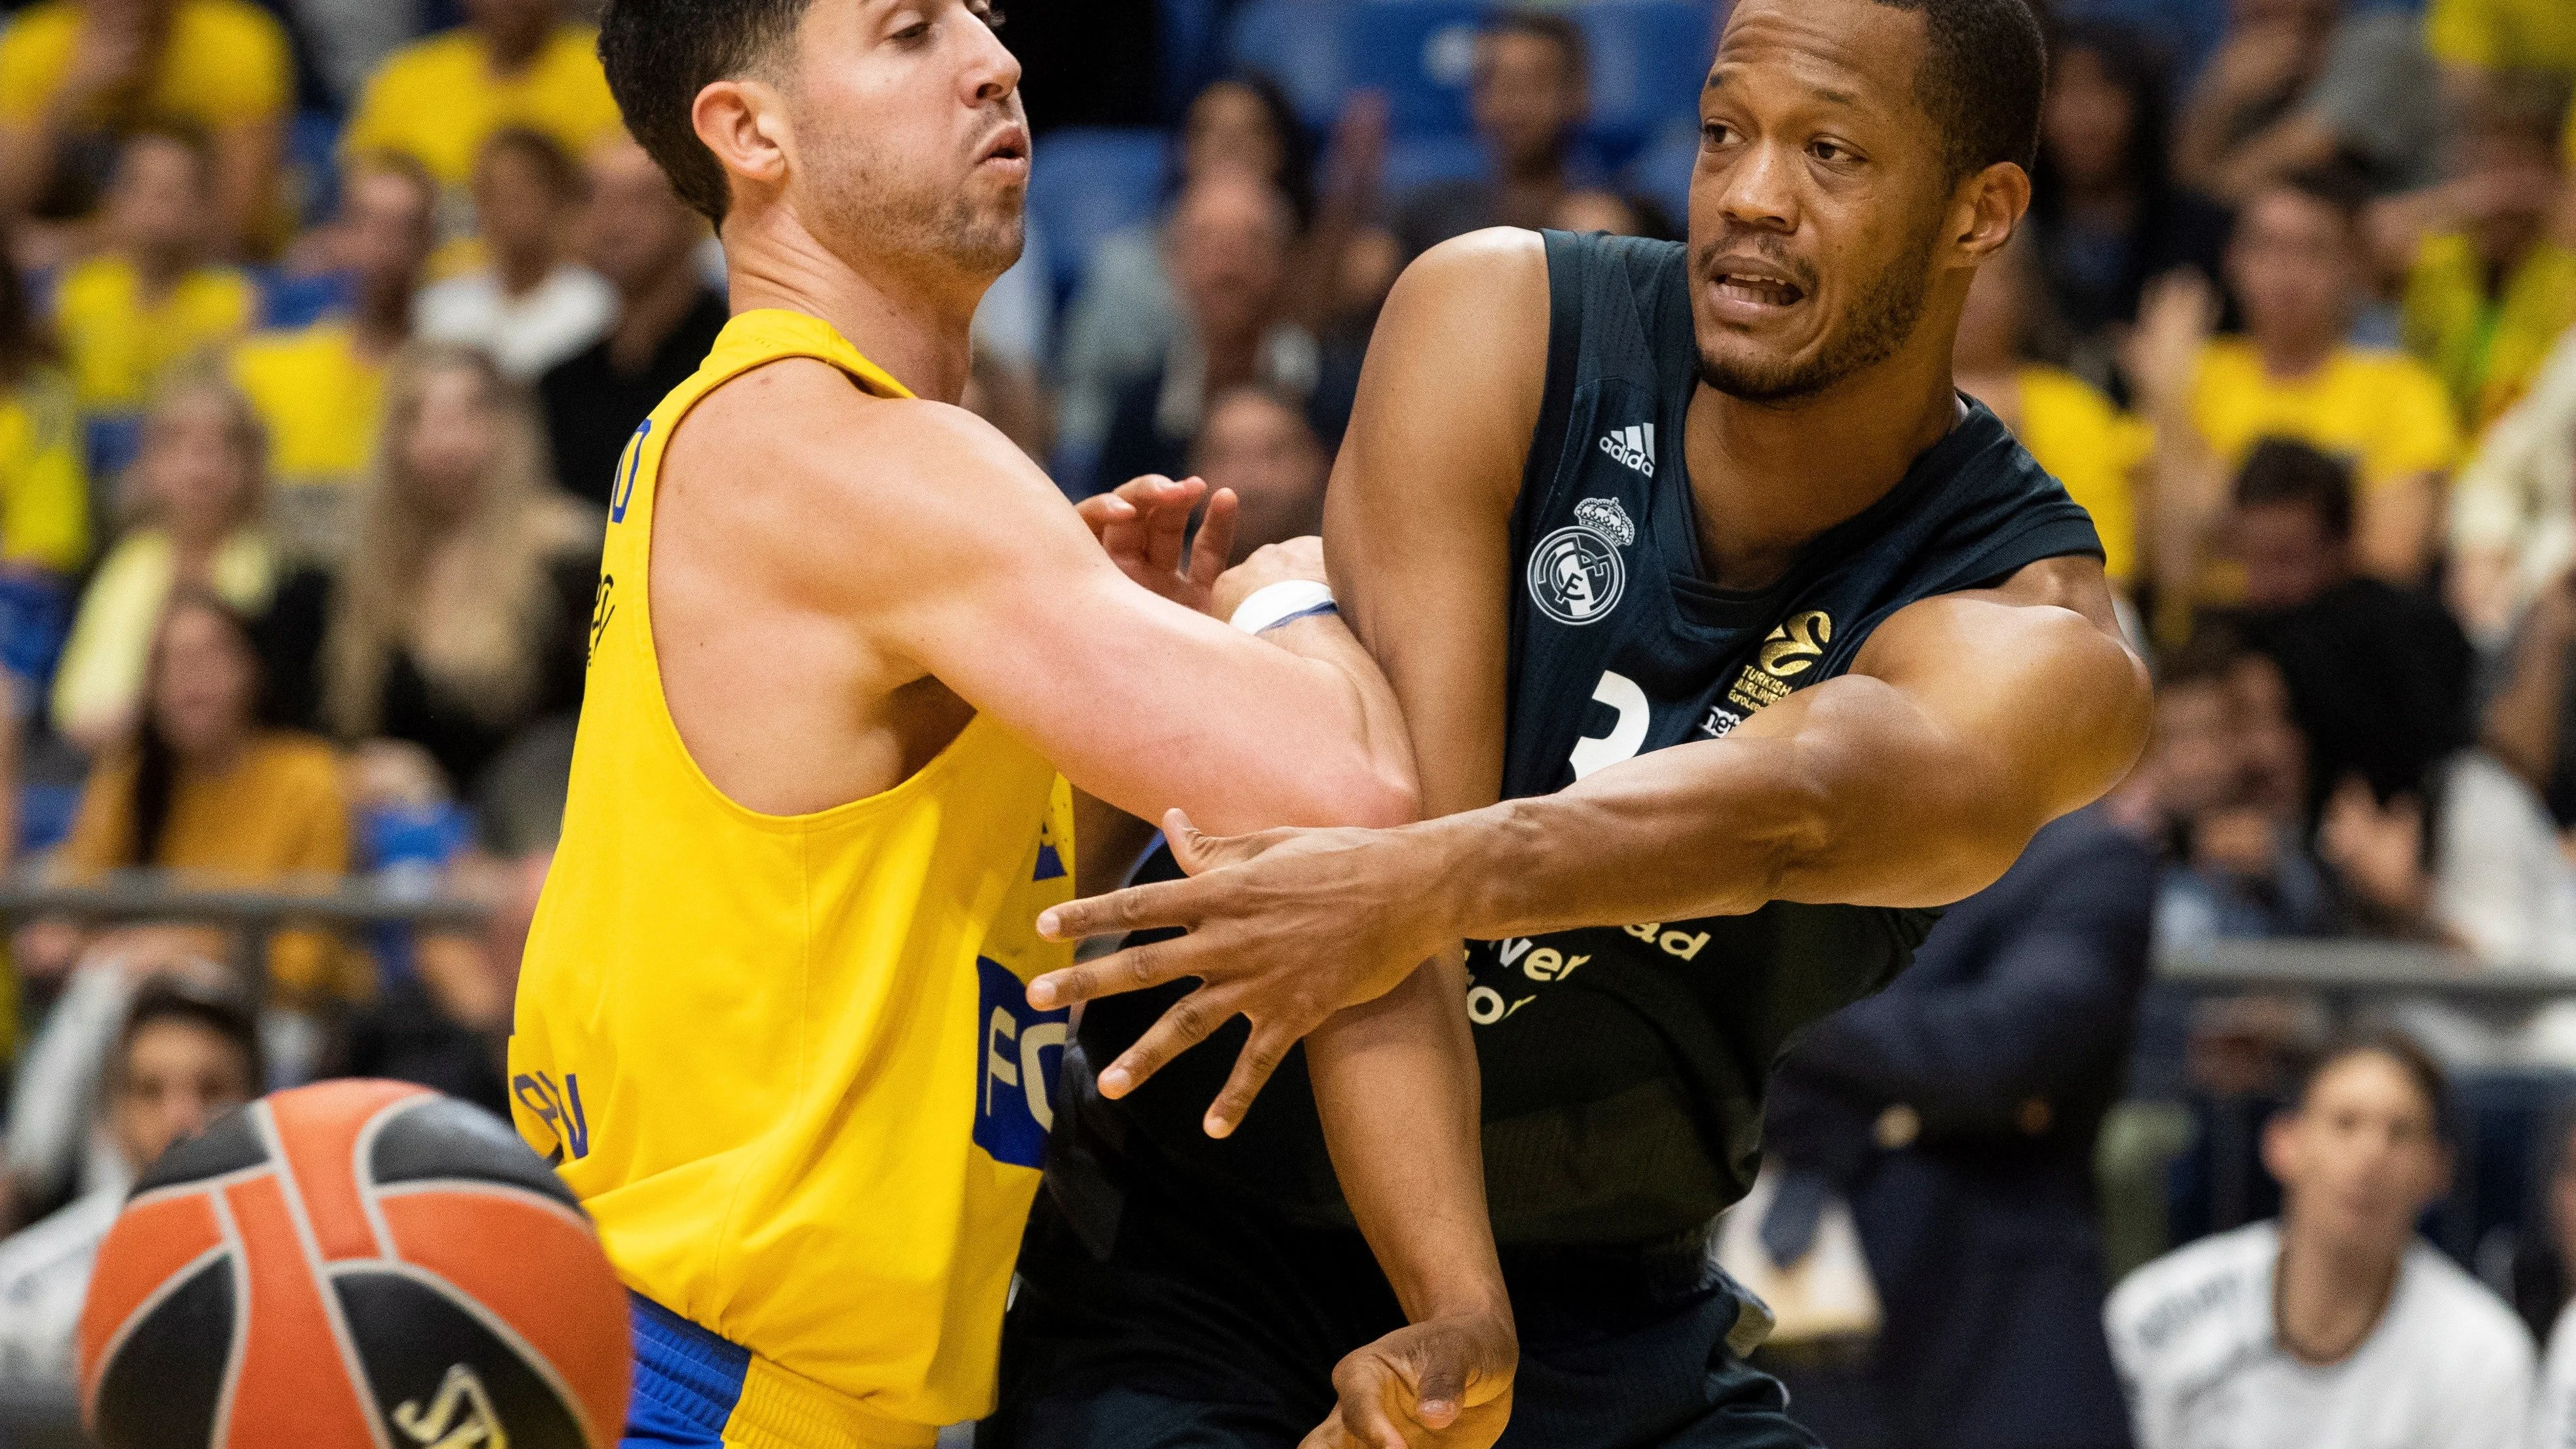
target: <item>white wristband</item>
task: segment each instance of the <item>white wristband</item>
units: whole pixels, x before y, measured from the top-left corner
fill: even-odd
[[[1318,613],[1338,611],[1328,584],[1311,580],[1291,580],[1265,586],[1246,598],[1231,617],[1231,626],[1246,633],[1258,635],[1298,618]]]

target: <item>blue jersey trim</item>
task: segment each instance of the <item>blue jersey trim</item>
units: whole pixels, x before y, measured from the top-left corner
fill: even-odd
[[[622,1449],[722,1449],[722,1434],[742,1394],[751,1353],[641,1296],[630,1294],[634,1358],[634,1387]]]

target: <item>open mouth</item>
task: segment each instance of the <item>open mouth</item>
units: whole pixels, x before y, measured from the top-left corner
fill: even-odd
[[[1025,163],[1030,156],[1030,143],[1025,131],[1015,125],[1007,128],[984,148],[980,161],[986,162]]]
[[[1754,306],[1787,307],[1805,299],[1806,292],[1794,283],[1773,277],[1721,271],[1712,279],[1719,299]]]

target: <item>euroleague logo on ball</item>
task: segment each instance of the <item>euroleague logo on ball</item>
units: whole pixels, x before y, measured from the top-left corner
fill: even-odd
[[[1618,549],[1634,541],[1634,528],[1616,499],[1585,499],[1574,511],[1579,522],[1549,534],[1531,554],[1527,583],[1533,599],[1546,615],[1566,625],[1583,627],[1614,611],[1624,592],[1625,566]]]

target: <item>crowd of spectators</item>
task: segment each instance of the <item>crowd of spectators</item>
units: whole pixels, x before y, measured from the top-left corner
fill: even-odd
[[[2576,1006],[2514,1011],[2399,1002],[2392,1034],[2325,1051],[2316,1013],[2291,1000],[2180,998],[2152,984],[2151,956],[2249,939],[2362,937],[2450,948],[2482,965],[2576,972],[2576,11],[2556,0],[2061,0],[2030,223],[1970,296],[1956,371],[2091,512],[2160,699],[2151,754],[2109,802],[2049,831],[2006,881],[1953,913],[1897,987],[1819,1029],[1782,1068],[1762,1240],[1782,1268],[1813,1251],[1826,1203],[1848,1212],[1876,1279],[1876,1349],[1778,1359],[1836,1444],[2363,1443],[2262,1428],[2434,1416],[2513,1353],[2452,1372],[2426,1342],[2532,1344],[2575,1284],[2576,1170],[2535,1158],[2533,1201],[2470,1256],[2527,1323],[2412,1233],[2450,1180],[2451,1075],[2576,1068]],[[336,1071],[406,1075],[498,1109],[515,958],[551,846],[584,669],[602,524],[636,423],[703,358],[728,316],[713,237],[618,123],[580,0],[32,0],[0,27],[0,749],[21,800],[10,865],[55,880],[150,868],[286,889],[352,876],[485,902],[484,929],[276,934],[259,954],[219,929],[17,921],[6,1026],[17,1050],[0,1181],[0,1254],[0,1385],[59,1383],[61,1305],[123,1182],[164,1143],[260,1087]],[[1242,496],[1245,547],[1314,530],[1377,308],[1406,262],[1450,236],[1497,224],[1678,237],[1685,203],[1649,135],[1610,145],[1589,124],[1597,61],[1579,2],[1490,13],[1461,49],[1467,164],[1399,183],[1404,123],[1385,95],[1354,91],[1321,126],[1300,77],[1212,63],[1172,95],[1169,162],[1137,224],[1077,239],[1043,231],[979,316],[970,402],[1080,499],[1141,473],[1197,474]],[[2247,1156],[2281,1189],[2278,1221],[2226,1220],[2187,1181],[2228,1171],[2209,1103],[2286,1104]],[[2289,1355],[2243,1414],[2193,1389],[2251,1335]],[[2576,1344],[2477,1393],[2576,1399]],[[1045,169],[1046,95],[1081,58],[1030,57]],[[1153,5],[1102,4],[1101,34],[1150,32]],[[2119,1273],[2208,1229],[2227,1230],[2148,1269],[2102,1308]],[[1205,0],[1215,24],[1257,0]]]

